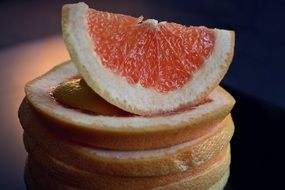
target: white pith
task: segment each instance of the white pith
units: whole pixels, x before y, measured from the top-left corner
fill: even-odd
[[[200,101],[203,96],[207,95],[220,81],[224,75],[228,66],[229,52],[233,52],[232,45],[232,32],[224,30],[214,29],[216,39],[214,48],[212,54],[205,62],[201,69],[194,73],[191,80],[178,90],[172,91],[165,93],[161,93],[153,89],[147,89],[138,84],[129,84],[126,79],[114,73],[102,65],[100,57],[93,51],[94,47],[91,39],[88,33],[87,18],[88,5],[82,3],[69,5],[65,7],[69,9],[67,24],[63,24],[64,30],[64,37],[71,56],[80,73],[90,87],[108,101],[123,109],[131,112],[140,114],[145,113],[155,114],[155,113],[171,111],[177,109],[182,106]]]
[[[145,117],[141,116],[125,117],[118,117],[95,115],[86,114],[75,109],[65,107],[55,101],[50,94],[53,88],[63,82],[79,74],[77,70],[72,62],[67,62],[56,67],[44,75],[28,83],[25,89],[27,97],[31,104],[39,111],[57,120],[67,122],[65,123],[91,128],[95,127],[98,129],[108,130],[108,128],[123,130],[127,128],[150,130],[156,130],[161,126],[166,126],[170,128],[174,128],[183,125],[191,126],[191,121],[195,121],[205,115],[213,113],[225,107],[233,106],[234,100],[230,95],[219,87],[218,87],[208,96],[212,101],[198,106],[193,109],[175,113],[168,116],[163,116]]]

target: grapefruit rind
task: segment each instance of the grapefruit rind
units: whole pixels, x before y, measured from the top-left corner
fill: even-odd
[[[219,83],[222,79],[227,71],[232,59],[234,50],[234,32],[226,30],[214,29],[216,39],[214,48],[211,56],[206,59],[204,64],[198,71],[193,74],[192,79],[179,89],[165,93],[161,93],[151,88],[145,88],[138,84],[129,84],[125,78],[119,76],[103,66],[100,58],[96,53],[90,35],[88,34],[87,15],[89,8],[85,3],[64,5],[62,12],[62,30],[65,43],[71,57],[80,73],[90,87],[99,95],[112,104],[120,108],[129,112],[141,115],[152,115],[175,110],[187,105],[194,105],[200,102],[208,96]]]
[[[62,161],[63,162],[90,172],[109,174],[107,175],[132,176],[155,176],[168,175],[185,171],[197,167],[213,157],[223,149],[229,142],[233,134],[234,126],[230,116],[227,117],[219,124],[202,136],[194,140],[164,148],[149,150],[129,151],[107,150],[96,148],[92,148],[75,143],[62,138],[53,133],[36,116],[32,109],[26,110],[31,117],[21,119],[21,123],[25,131],[24,137],[25,147],[28,152],[39,152],[46,153]]]
[[[229,145],[217,155],[206,163],[192,170],[189,170],[185,172],[174,175],[163,176],[141,177],[133,177],[117,176],[103,175],[96,173],[91,173],[71,166],[65,163],[61,162],[53,157],[49,155],[40,155],[30,154],[29,158],[33,160],[38,167],[39,165],[38,172],[42,171],[46,171],[45,173],[69,185],[85,189],[92,189],[95,187],[94,189],[125,189],[123,190],[131,189],[154,189],[159,187],[161,188],[166,187],[171,184],[183,181],[188,181],[190,178],[189,185],[192,184],[194,188],[196,185],[201,187],[196,189],[206,189],[210,186],[216,182],[227,172],[230,162],[230,145]]]
[[[54,87],[67,80],[80,74],[71,62],[68,62],[57,66],[42,76],[28,83],[25,88],[27,98],[30,104],[43,116],[53,122],[48,126],[61,130],[64,135],[76,141],[93,146],[115,149],[122,149],[127,150],[156,148],[165,147],[194,139],[204,133],[214,125],[220,122],[230,113],[235,101],[227,92],[218,86],[208,97],[211,101],[191,109],[167,115],[148,117],[139,116],[125,117],[118,117],[88,114],[75,109],[69,108],[62,105],[55,101],[53,97],[50,95]],[[20,111],[21,117],[25,117],[25,110]]]
[[[83,190],[78,188],[77,188],[66,185],[64,182],[60,181],[48,176],[42,176],[42,171],[40,176],[33,173],[31,174],[30,170],[27,165],[25,168],[24,179],[25,177],[25,182],[30,190],[37,190],[43,187],[39,184],[46,184],[46,186],[45,186],[47,190],[58,188],[58,189],[73,190]],[[176,182],[167,186],[154,189],[152,190],[179,190],[188,189],[194,186],[191,184],[192,178],[191,178],[187,180],[181,180],[181,182]],[[219,181],[218,181],[206,190],[223,190],[228,180],[229,176],[229,169],[228,169]],[[33,167],[34,166],[29,166],[29,167]]]

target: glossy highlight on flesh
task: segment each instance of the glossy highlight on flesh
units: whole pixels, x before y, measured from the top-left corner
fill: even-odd
[[[64,106],[76,109],[80,111],[94,115],[114,116],[125,117],[130,116],[134,116],[133,114],[124,111],[111,104],[106,101],[92,90],[81,77],[75,76],[61,83],[52,89],[51,95],[56,101]]]
[[[50,94],[55,100],[57,102],[66,107],[76,109],[87,114],[96,115],[108,116],[125,117],[132,117],[137,115],[135,115],[120,109],[113,105],[109,103],[93,91],[80,76],[74,76],[65,81],[62,82],[58,85],[52,88]],[[181,107],[180,109],[171,111],[171,112],[162,113],[158,115],[153,115],[153,117],[158,116],[167,116],[193,109],[200,105],[210,103],[212,100],[209,98],[207,98],[198,104],[189,106]],[[152,116],[147,116],[150,117]]]
[[[93,43],[95,52],[99,55],[103,65],[115,73],[125,78],[131,84],[139,84],[143,87],[148,88],[152,88],[159,92],[167,92],[181,88],[187,81],[191,80],[193,73],[201,68],[204,62],[211,54],[214,46],[215,36],[213,31],[205,27],[188,27],[174,23],[160,22],[153,20],[148,20],[144,21],[141,17],[137,18],[125,15],[108,13],[99,11],[93,9],[89,9],[87,18],[89,34]]]

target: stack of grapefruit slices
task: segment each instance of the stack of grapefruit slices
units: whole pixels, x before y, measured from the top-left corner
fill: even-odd
[[[29,189],[50,189],[125,190],[143,190],[150,189],[169,190],[200,189],[221,190],[229,177],[230,153],[230,140],[233,134],[234,126],[230,113],[235,101],[219,84],[226,72],[233,57],[234,43],[234,32],[230,31],[203,27],[185,26],[175,23],[161,22],[151,19],[136,18],[124,15],[98,11],[90,8],[84,3],[66,5],[63,7],[62,22],[63,37],[72,60],[57,66],[45,74],[28,83],[25,88],[26,96],[19,109],[19,116],[24,132],[24,143],[29,154],[25,171],[25,179]]]

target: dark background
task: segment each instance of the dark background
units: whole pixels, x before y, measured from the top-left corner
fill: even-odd
[[[233,95],[236,99],[237,103],[233,111],[233,116],[236,126],[236,131],[232,143],[232,165],[231,176],[227,189],[283,189],[279,186],[283,183],[284,173],[282,169],[284,165],[283,153],[285,149],[284,137],[285,117],[285,64],[284,60],[285,50],[285,1],[277,0],[267,1],[257,0],[196,0],[183,0],[179,1],[159,0],[155,1],[145,0],[121,1],[109,0],[93,1],[85,1],[90,6],[100,10],[129,14],[137,17],[142,15],[146,18],[154,18],[160,21],[171,21],[187,25],[204,25],[208,27],[212,27],[235,30],[236,34],[235,56],[229,71],[222,83]],[[78,1],[14,1],[0,1],[0,52],[32,41],[60,34],[60,12],[63,4]],[[21,164],[15,164],[18,158],[8,158],[9,150],[5,141],[1,142],[1,161],[3,160],[0,171],[0,189],[24,189],[21,174],[16,174]],[[2,62],[0,62],[0,69],[5,69]],[[2,114],[5,110],[0,104]],[[4,124],[0,120],[0,125]]]

